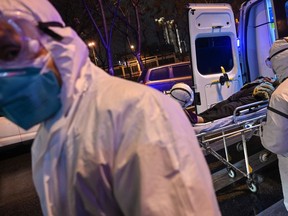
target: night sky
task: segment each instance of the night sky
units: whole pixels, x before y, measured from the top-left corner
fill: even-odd
[[[188,27],[187,20],[187,13],[186,4],[190,2],[193,3],[209,3],[213,2],[218,3],[223,3],[225,2],[231,4],[235,14],[235,18],[239,16],[239,9],[241,4],[245,0],[230,0],[222,1],[196,0],[192,1],[182,0],[144,0],[140,1],[139,11],[142,35],[142,49],[149,49],[154,46],[159,46],[164,43],[162,28],[154,20],[163,16],[167,20],[175,20],[179,31],[181,40],[185,41],[189,43]],[[98,55],[102,55],[105,56],[105,52],[101,52],[99,36],[87,14],[88,14],[83,5],[82,0],[76,0],[72,1],[66,0],[50,0],[59,12],[67,25],[75,29],[82,39],[87,42],[93,40],[98,44]],[[122,33],[126,31],[125,25],[118,20],[116,26],[113,31],[112,44],[111,42],[113,54],[118,54],[129,52],[129,46],[126,40],[125,34]],[[86,0],[86,1],[91,9],[94,18],[100,27],[101,31],[103,32],[102,20],[100,16],[98,1],[96,0]],[[129,18],[135,30],[136,29],[134,12],[131,6],[130,0],[122,0],[120,5],[123,11],[129,14]],[[111,0],[103,0],[104,8],[107,18],[109,24],[111,20],[110,16],[112,7],[106,4]],[[132,44],[137,44],[136,36],[131,36],[131,31],[128,33]]]

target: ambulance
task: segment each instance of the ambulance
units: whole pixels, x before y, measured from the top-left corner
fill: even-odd
[[[243,84],[250,82],[261,76],[274,77],[273,71],[265,65],[265,61],[269,54],[269,50],[271,46],[276,39],[288,36],[288,0],[250,0],[245,2],[241,5],[239,21],[235,19],[232,8],[229,4],[223,3],[212,3],[206,4],[192,3],[188,5],[188,17],[190,40],[192,79],[195,96],[195,104],[196,112],[200,113],[216,104],[216,103],[226,99],[235,92],[239,91]]]

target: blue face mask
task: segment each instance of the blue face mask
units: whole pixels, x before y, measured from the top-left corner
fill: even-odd
[[[31,68],[15,69],[5,69],[7,70],[0,69],[0,113],[13,122],[22,128],[26,130],[54,115],[61,107],[61,102],[59,96],[60,90],[60,86],[54,73],[50,71],[41,74],[41,68],[37,68],[29,67]]]

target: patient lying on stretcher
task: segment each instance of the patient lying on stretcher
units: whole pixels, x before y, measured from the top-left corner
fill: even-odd
[[[244,85],[239,91],[235,93],[225,100],[218,103],[212,107],[201,113],[197,115],[190,109],[186,108],[193,103],[194,94],[192,89],[186,84],[182,83],[178,83],[173,86],[170,91],[166,93],[179,102],[183,108],[187,116],[192,124],[209,122],[232,115],[235,109],[240,106],[262,100],[266,100],[270,98],[271,95],[278,83],[277,80],[266,77],[261,77],[250,83]]]

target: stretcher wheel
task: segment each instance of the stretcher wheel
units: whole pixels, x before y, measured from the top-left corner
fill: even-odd
[[[261,162],[267,162],[269,158],[270,154],[269,152],[263,152],[265,153],[261,153],[259,156],[260,163]]]
[[[251,192],[256,193],[258,190],[258,186],[253,182],[249,182],[251,183],[247,183],[248,187]]]
[[[244,151],[243,150],[243,145],[240,141],[240,143],[237,143],[236,148],[238,152]]]
[[[235,178],[236,177],[236,173],[233,169],[229,168],[228,169],[228,176],[231,178]]]

